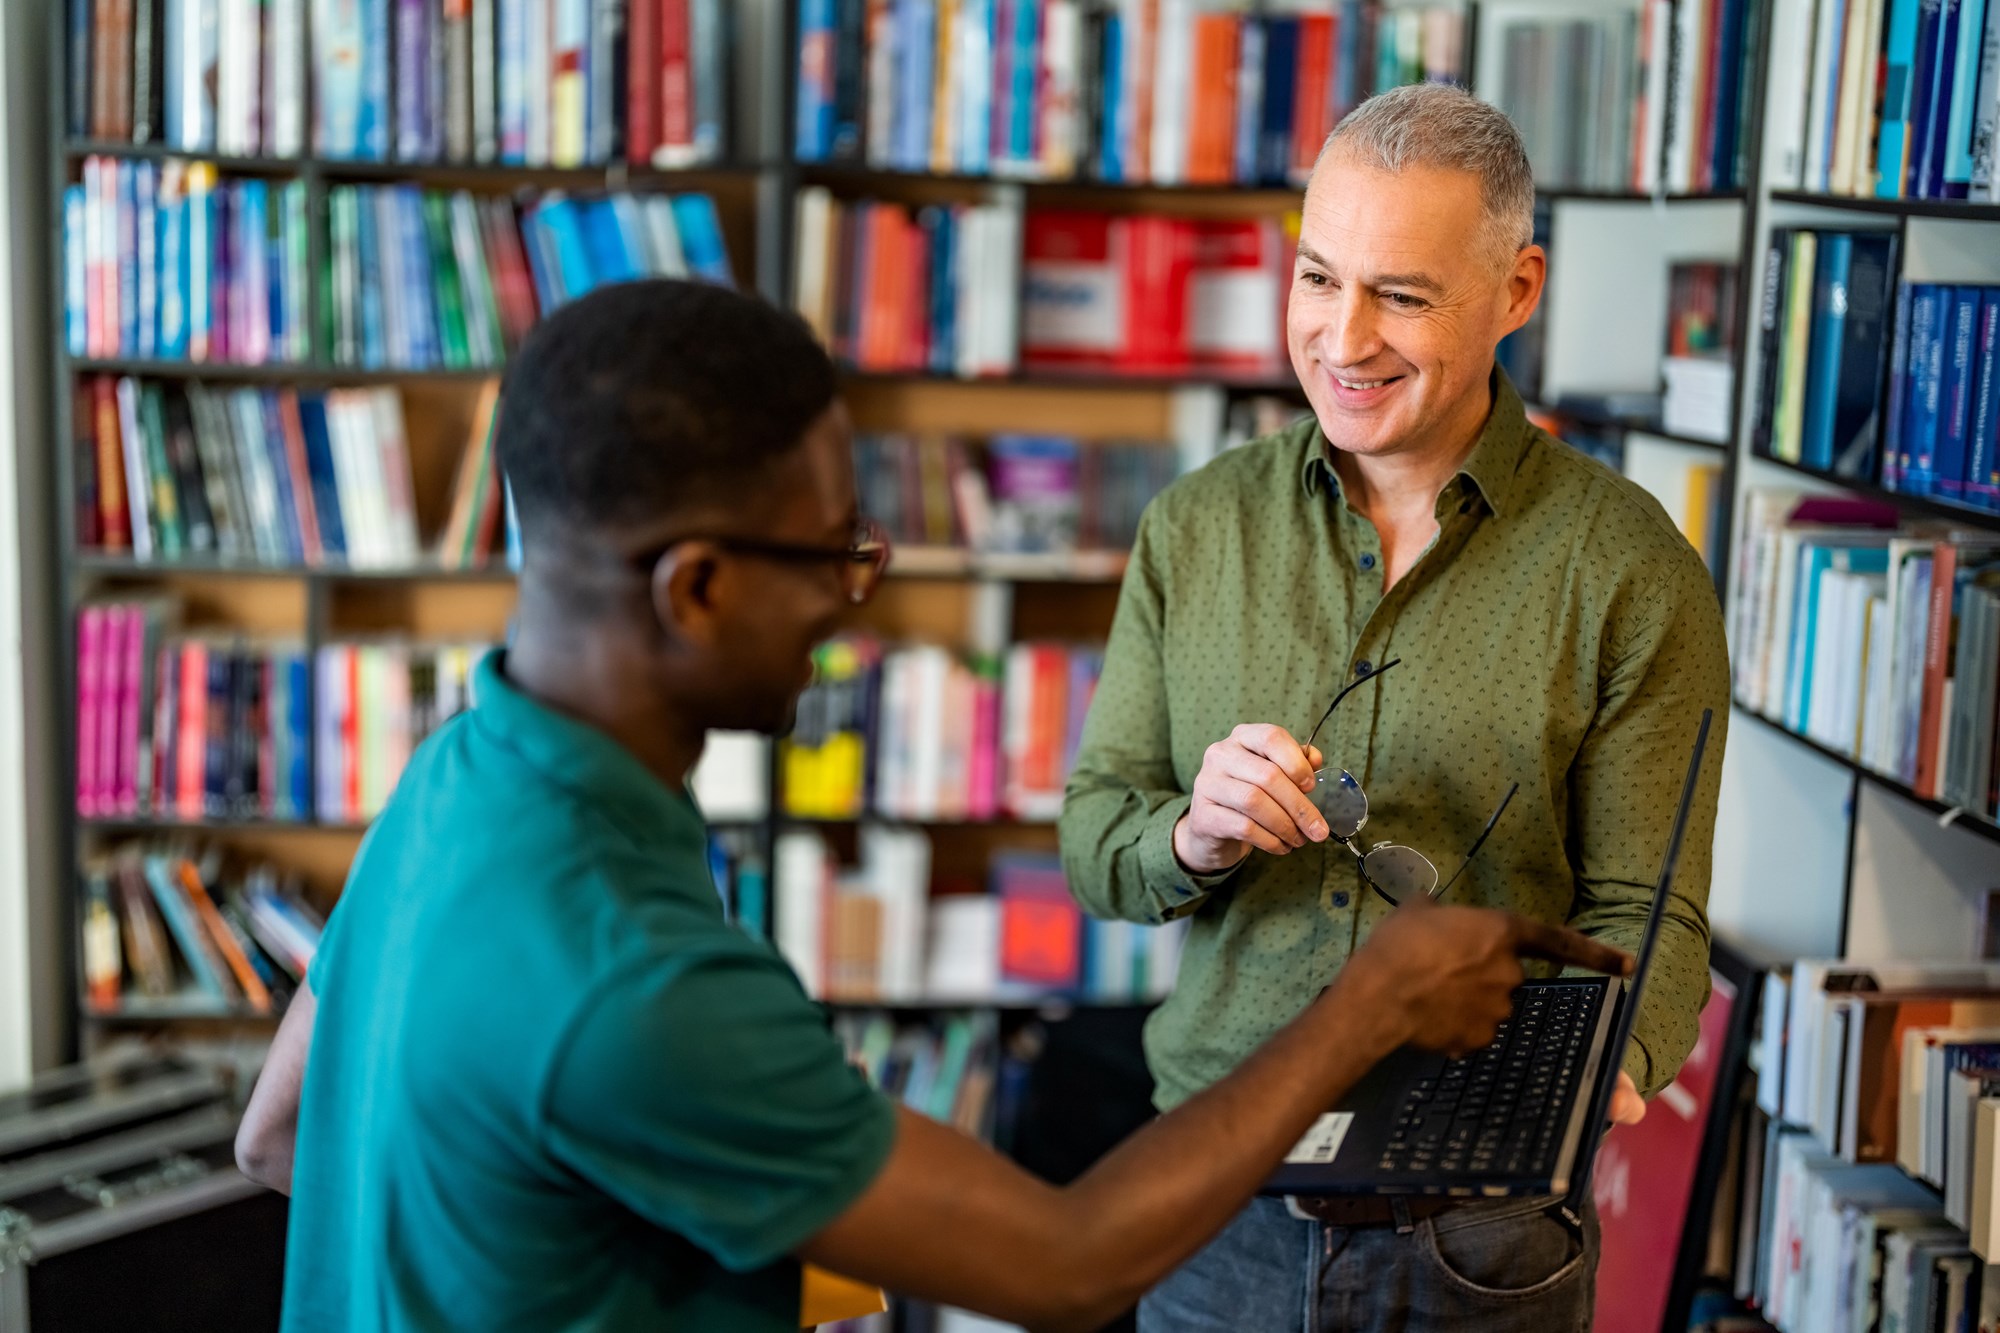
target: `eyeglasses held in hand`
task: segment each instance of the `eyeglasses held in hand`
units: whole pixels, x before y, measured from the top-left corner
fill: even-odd
[[[633,567],[648,572],[670,548],[688,541],[706,541],[735,553],[781,562],[838,564],[847,601],[858,606],[871,599],[891,559],[891,545],[885,529],[874,519],[857,520],[850,540],[845,546],[835,547],[773,541],[723,534],[696,533],[679,536],[631,557]]]
[[[1393,906],[1412,896],[1442,897],[1450,889],[1486,841],[1520,784],[1510,785],[1451,878],[1440,887],[1437,869],[1429,859],[1411,848],[1388,842],[1379,843],[1364,852],[1355,840],[1368,821],[1368,797],[1348,771],[1329,766],[1315,772],[1316,784],[1309,798],[1326,819],[1331,836],[1355,857],[1361,880]],[[1304,748],[1310,751],[1318,732],[1344,697],[1401,662],[1394,658],[1339,691],[1309,735]]]

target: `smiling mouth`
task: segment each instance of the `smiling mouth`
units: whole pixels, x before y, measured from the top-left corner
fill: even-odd
[[[1342,387],[1352,390],[1368,390],[1381,387],[1391,382],[1394,377],[1380,379],[1364,380],[1351,379],[1335,376],[1336,380]]]

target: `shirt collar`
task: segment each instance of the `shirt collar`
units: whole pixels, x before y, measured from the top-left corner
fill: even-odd
[[[1454,477],[1477,491],[1496,516],[1508,512],[1518,486],[1518,476],[1532,428],[1522,401],[1505,372],[1496,366],[1491,379],[1493,403],[1476,444]],[[1313,497],[1324,484],[1329,495],[1339,495],[1339,479],[1330,462],[1330,447],[1320,427],[1315,423],[1310,433],[1302,471],[1302,483],[1306,494]]]
[[[488,740],[510,751],[539,772],[549,782],[603,812],[648,855],[664,858],[690,856],[706,859],[706,827],[690,795],[670,789],[627,750],[597,728],[560,713],[525,694],[505,677],[505,649],[494,649],[480,661],[474,672],[472,720]]]

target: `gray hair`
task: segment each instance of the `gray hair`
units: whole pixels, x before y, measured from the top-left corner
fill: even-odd
[[[1412,166],[1468,172],[1478,178],[1485,210],[1480,245],[1504,265],[1532,241],[1536,187],[1521,135],[1505,113],[1454,84],[1422,83],[1394,88],[1369,98],[1342,119],[1325,141],[1318,159],[1323,162],[1337,146],[1363,164],[1394,174]]]

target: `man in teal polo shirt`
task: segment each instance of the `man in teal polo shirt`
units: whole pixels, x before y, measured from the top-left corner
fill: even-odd
[[[603,289],[556,312],[531,335],[509,372],[496,445],[519,511],[526,553],[513,646],[481,664],[472,709],[424,744],[365,841],[308,980],[282,1026],[237,1143],[244,1170],[292,1196],[284,1323],[287,1330],[781,1330],[799,1325],[799,1258],[890,1287],[1046,1328],[1090,1328],[1124,1307],[1225,1223],[1321,1110],[1398,1043],[1462,1050],[1489,1040],[1526,954],[1618,970],[1626,957],[1568,932],[1477,909],[1420,907],[1383,924],[1319,1002],[1216,1085],[1142,1131],[1068,1189],[1043,1185],[971,1139],[894,1107],[848,1066],[822,1015],[772,948],[726,922],[707,867],[704,826],[683,785],[710,727],[785,730],[817,644],[876,586],[888,550],[856,512],[847,427],[829,361],[797,320],[750,298],[688,283],[650,282]]]

